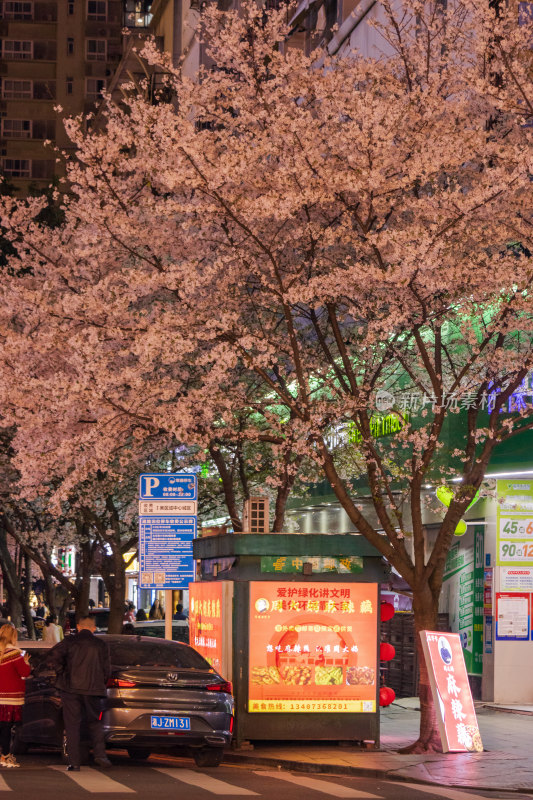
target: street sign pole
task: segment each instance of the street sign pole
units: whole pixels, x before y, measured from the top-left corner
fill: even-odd
[[[140,475],[139,492],[139,549],[140,587],[164,591],[165,617],[165,639],[172,640],[173,590],[187,589],[190,581],[194,580],[194,565],[192,543],[197,531],[197,502],[198,498],[197,475],[190,473],[149,473]]]
[[[172,600],[172,590],[165,590],[165,639],[172,640],[172,619],[173,615]]]

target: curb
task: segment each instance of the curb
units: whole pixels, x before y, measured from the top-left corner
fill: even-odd
[[[435,781],[403,775],[398,773],[374,768],[359,767],[322,763],[310,763],[292,760],[242,754],[237,754],[233,752],[227,752],[224,756],[223,763],[232,764],[246,764],[260,766],[268,766],[284,770],[316,774],[333,774],[356,777],[362,777],[386,780],[394,782],[418,784],[422,786],[442,786],[443,784]],[[525,794],[533,792],[533,788],[519,787],[484,786],[479,784],[474,786],[447,782],[446,786],[467,791],[476,791],[518,793]]]

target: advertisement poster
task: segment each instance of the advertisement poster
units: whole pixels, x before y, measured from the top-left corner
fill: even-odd
[[[515,593],[496,593],[496,640],[529,640],[530,594],[525,593],[521,594]]]
[[[250,640],[248,712],[325,712],[375,712],[379,677],[377,653],[378,586],[372,583],[343,583],[299,582],[283,583],[271,582],[250,582],[249,636]]]
[[[193,541],[196,537],[197,516],[188,517],[175,516],[140,516],[139,521],[139,544],[140,584],[143,589],[153,588],[158,589],[187,589],[189,582],[195,578],[195,566],[193,556]]]
[[[502,592],[533,592],[533,568],[523,567],[516,568],[500,567],[500,583],[499,587]]]
[[[483,600],[484,578],[484,530],[482,525],[471,528],[453,545],[448,554],[445,567],[443,591],[447,599],[451,631],[460,634],[468,674],[482,675],[483,637]]]
[[[443,752],[482,752],[483,748],[467,674],[459,634],[428,631],[421,631],[420,635],[429,675],[442,744]]]
[[[484,572],[483,597],[483,612],[484,616],[492,616],[493,592],[493,579],[494,575],[492,567],[485,567]]]
[[[519,567],[533,567],[533,481],[526,480],[498,479],[497,484],[497,548],[496,557],[498,566]]]
[[[217,672],[227,679],[231,680],[231,640],[232,594],[233,584],[229,582],[217,581],[215,582],[195,582],[189,584],[189,641],[191,646],[200,653]]]

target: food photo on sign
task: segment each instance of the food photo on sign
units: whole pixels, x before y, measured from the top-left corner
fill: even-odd
[[[372,712],[376,711],[377,639],[377,585],[358,583],[303,583],[251,582],[250,587],[250,611],[249,712]]]

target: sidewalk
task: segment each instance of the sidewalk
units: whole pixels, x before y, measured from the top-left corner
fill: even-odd
[[[533,761],[531,757],[531,737],[533,730],[533,706],[503,708],[476,703],[479,725],[485,750],[484,753],[415,755],[401,755],[396,751],[416,740],[419,722],[419,711],[417,698],[400,699],[381,713],[381,751],[361,750],[355,747],[324,743],[293,744],[272,742],[255,744],[253,750],[229,751],[224,759],[228,763],[245,763],[274,766],[301,771],[335,773],[481,789],[533,791]]]

